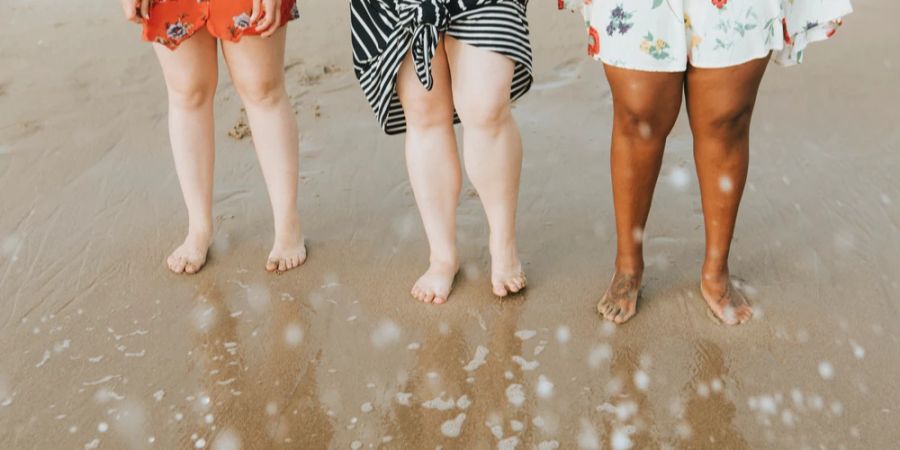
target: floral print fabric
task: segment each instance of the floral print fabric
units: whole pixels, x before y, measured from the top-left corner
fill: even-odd
[[[205,26],[213,36],[223,40],[238,41],[244,35],[259,35],[250,19],[252,12],[253,0],[150,0],[150,19],[144,22],[143,40],[159,43],[173,49],[200,29]],[[296,0],[283,0],[281,7],[281,26],[299,17]]]
[[[583,8],[589,36],[588,54],[608,64],[633,70],[676,72],[685,71],[689,62],[694,67],[713,68],[733,66],[763,57],[773,51],[775,61],[785,66],[802,62],[803,52],[809,43],[830,38],[841,24],[841,18],[852,11],[849,0],[557,0],[560,9]]]

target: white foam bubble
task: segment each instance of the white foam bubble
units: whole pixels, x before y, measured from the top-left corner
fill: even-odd
[[[217,314],[215,308],[204,302],[200,302],[192,309],[191,316],[192,322],[196,330],[202,332],[207,332],[217,322]]]
[[[395,400],[400,404],[405,406],[409,406],[411,405],[411,401],[412,393],[398,392],[395,396]]]
[[[547,399],[552,397],[554,389],[554,384],[547,378],[543,375],[540,375],[538,379],[538,383],[536,387],[536,393],[540,398]]]
[[[725,193],[731,193],[734,189],[734,184],[730,177],[726,176],[722,176],[719,180],[719,187],[721,191]]]
[[[446,421],[441,425],[441,431],[443,435],[447,437],[454,438],[458,437],[461,431],[464,422],[466,418],[466,413],[459,413],[454,419]]]
[[[582,418],[581,423],[581,430],[578,436],[578,447],[583,450],[600,450],[600,442],[596,432],[588,421]]]
[[[603,343],[597,345],[592,348],[587,358],[588,366],[593,369],[599,369],[601,365],[610,359],[612,354],[612,350],[609,344]]]
[[[537,449],[540,450],[556,450],[560,448],[560,445],[558,441],[554,440],[549,440],[551,441],[543,441],[538,444]]]
[[[285,326],[284,336],[284,340],[287,345],[293,347],[300,345],[303,339],[304,335],[303,329],[296,323],[292,323]]]
[[[818,370],[819,374],[824,380],[828,380],[832,379],[834,375],[834,371],[833,367],[830,362],[826,361],[821,361],[818,366]]]
[[[638,124],[638,132],[640,136],[644,139],[649,139],[652,134],[652,128],[650,124],[641,120]]]
[[[518,407],[522,405],[525,400],[525,396],[523,388],[521,384],[510,384],[505,391],[508,402],[513,406]]]
[[[470,372],[474,371],[486,363],[486,358],[490,351],[485,347],[480,345],[476,348],[476,352],[473,358],[464,368],[465,371]]]
[[[519,366],[522,371],[531,371],[535,369],[539,366],[539,362],[537,360],[529,361],[520,356],[516,355],[511,358]]]
[[[676,167],[671,170],[667,178],[669,183],[675,188],[679,190],[683,190],[689,186],[690,180],[690,176],[687,170],[680,167]]]
[[[423,402],[421,406],[427,409],[433,409],[442,411],[451,409],[455,406],[455,402],[453,398],[445,399],[443,398],[444,394],[443,392],[439,397]]]
[[[512,436],[501,440],[498,444],[498,450],[515,450],[519,444],[519,440],[517,436]]]
[[[625,430],[621,428],[616,428],[613,432],[611,436],[610,442],[612,450],[627,450],[633,447],[633,442],[628,434]]]
[[[228,428],[219,433],[216,437],[211,446],[212,450],[241,450],[242,444],[239,434],[232,429]]]
[[[571,331],[568,326],[562,325],[557,328],[556,333],[556,338],[558,342],[563,344],[568,342],[571,338]]]
[[[383,319],[372,333],[371,340],[372,344],[377,348],[382,348],[394,343],[401,337],[401,330],[397,324],[388,319]]]
[[[516,337],[523,341],[527,341],[533,337],[537,334],[537,332],[533,330],[520,330],[515,333]]]
[[[646,391],[649,387],[650,379],[648,374],[642,370],[637,370],[634,375],[634,383],[638,390],[642,391]]]

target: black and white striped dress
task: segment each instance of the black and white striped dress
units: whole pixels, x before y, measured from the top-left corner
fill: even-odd
[[[427,90],[432,88],[431,60],[435,54],[440,36],[444,33],[468,44],[507,56],[516,64],[510,96],[513,101],[525,94],[532,84],[532,58],[526,14],[527,0],[351,0],[351,15],[354,68],[363,90],[386,134],[404,133],[406,129],[405,116],[395,87],[400,65],[411,50],[418,79]]]

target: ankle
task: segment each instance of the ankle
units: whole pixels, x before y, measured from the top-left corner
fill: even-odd
[[[206,224],[199,226],[192,225],[189,225],[188,234],[189,237],[199,237],[208,238],[212,236],[213,232],[213,228],[212,224]]]
[[[701,284],[712,287],[725,285],[730,280],[730,275],[727,267],[709,267],[711,268],[704,267],[701,273]]]
[[[459,265],[458,261],[458,257],[455,252],[438,253],[433,253],[429,259],[429,262],[431,267],[443,270],[457,270]]]
[[[301,227],[300,217],[298,212],[295,211],[275,221],[275,232],[276,236],[297,236]]]
[[[644,270],[644,263],[642,258],[624,257],[619,256],[616,260],[615,267],[616,272],[620,274],[626,275],[641,276]]]

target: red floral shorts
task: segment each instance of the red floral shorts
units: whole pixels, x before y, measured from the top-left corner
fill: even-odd
[[[143,40],[159,43],[173,49],[203,27],[206,27],[210,34],[217,38],[237,42],[244,35],[260,35],[251,22],[253,0],[151,0],[149,19],[143,23]],[[296,0],[283,0],[281,6],[281,26],[299,17]]]

